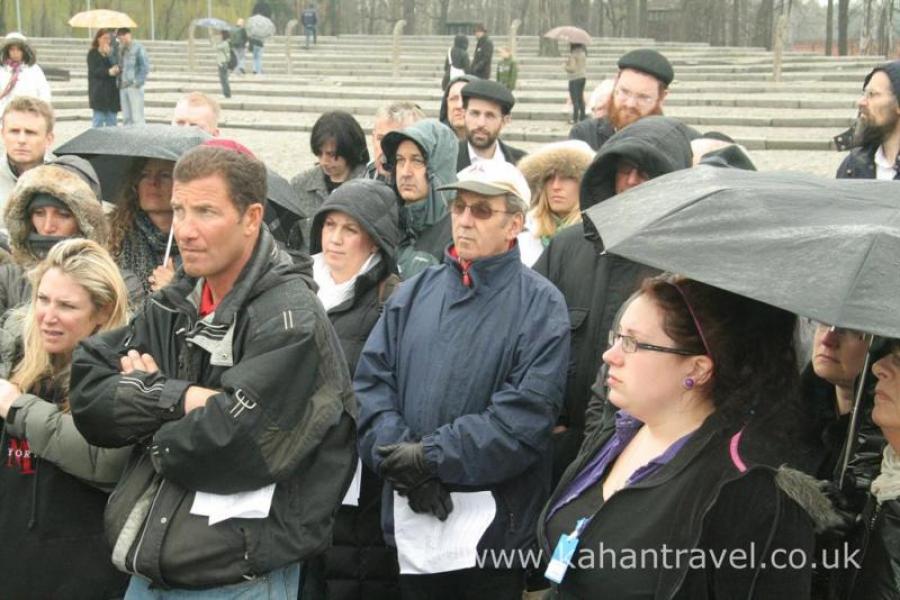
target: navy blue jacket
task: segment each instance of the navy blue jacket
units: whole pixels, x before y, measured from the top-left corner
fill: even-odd
[[[445,253],[444,264],[431,267],[399,286],[385,306],[384,313],[371,333],[358,364],[354,384],[360,408],[359,431],[360,456],[377,474],[381,460],[376,447],[403,441],[422,440],[428,465],[452,491],[491,490],[497,505],[497,515],[480,542],[479,550],[526,548],[533,544],[537,516],[550,491],[550,435],[562,402],[570,346],[568,313],[561,293],[545,279],[522,264],[517,246],[503,254],[475,261],[469,269],[472,287],[463,286],[459,262]],[[393,537],[392,489],[386,483],[382,519],[387,538]]]

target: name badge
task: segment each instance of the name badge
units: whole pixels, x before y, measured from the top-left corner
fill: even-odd
[[[570,565],[570,561],[576,550],[580,540],[579,538],[590,519],[584,518],[578,521],[574,531],[569,534],[562,534],[554,550],[549,564],[544,574],[545,578],[557,584],[561,583]]]

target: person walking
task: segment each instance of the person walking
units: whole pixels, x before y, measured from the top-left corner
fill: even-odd
[[[475,26],[476,46],[468,74],[474,75],[482,79],[489,80],[492,72],[491,67],[493,52],[493,41],[489,38],[486,28],[482,23]]]
[[[119,42],[118,71],[118,85],[120,92],[120,100],[123,117],[123,125],[141,125],[145,123],[144,112],[144,86],[150,70],[150,63],[147,53],[142,44],[133,40],[132,31],[128,28],[119,28],[116,33]]]
[[[116,82],[119,69],[111,44],[111,31],[106,29],[99,29],[95,35],[90,49],[87,55],[89,105],[93,112],[92,127],[116,126],[118,113],[121,109],[120,97]]]
[[[317,45],[317,31],[318,17],[316,7],[314,3],[310,2],[306,9],[304,9],[301,15],[301,22],[304,28],[305,40],[305,49],[310,49],[310,41],[312,38],[313,44]]]
[[[233,70],[233,74],[245,74],[244,62],[246,54],[248,40],[248,36],[245,27],[245,23],[243,17],[236,20],[236,26],[230,32],[230,37],[229,41],[232,49],[235,53],[237,58],[237,64]]]
[[[584,92],[586,81],[586,58],[587,54],[586,47],[582,44],[570,44],[570,53],[565,64],[565,70],[568,76],[569,84],[569,94],[573,109],[573,114],[571,123],[576,124],[585,118],[585,107]]]
[[[448,49],[444,67],[444,75],[442,81],[442,90],[446,91],[450,82],[464,76],[470,68],[470,61],[467,50],[468,46],[468,37],[462,34],[457,34],[454,38],[452,46]]]
[[[231,97],[231,90],[229,82],[229,72],[230,74],[229,64],[231,57],[232,48],[230,42],[230,31],[224,30],[220,32],[221,38],[220,42],[216,46],[216,57],[219,79],[223,95],[226,99]]]

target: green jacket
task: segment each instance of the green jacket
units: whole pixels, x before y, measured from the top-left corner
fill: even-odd
[[[515,90],[518,72],[517,62],[510,57],[500,61],[497,66],[496,78],[498,82],[502,84],[511,91]]]

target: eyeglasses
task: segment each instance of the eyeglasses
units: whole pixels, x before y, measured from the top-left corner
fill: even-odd
[[[633,92],[623,87],[616,87],[614,94],[621,100],[626,100],[631,99],[637,104],[643,106],[649,106],[654,104],[658,99],[650,95]]]
[[[505,210],[493,209],[489,206],[487,202],[480,202],[472,204],[468,204],[460,198],[456,198],[451,205],[451,210],[455,215],[460,216],[465,212],[467,208],[470,210],[471,214],[475,219],[482,220],[490,219],[494,213],[515,214],[514,212]]]
[[[610,348],[614,346],[618,341],[621,341],[621,348],[624,353],[635,353],[639,349],[657,352],[674,354],[686,356],[696,356],[698,353],[687,350],[660,346],[638,342],[634,337],[621,334],[611,330],[608,335],[608,343]]]
[[[839,327],[810,319],[809,322],[818,329],[827,331],[842,339],[849,339],[858,341],[862,341],[866,339],[867,335],[865,332],[847,328]]]

